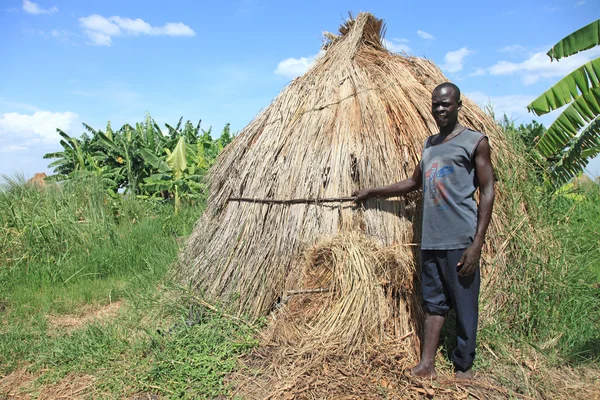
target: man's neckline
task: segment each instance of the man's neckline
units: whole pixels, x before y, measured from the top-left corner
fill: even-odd
[[[464,129],[454,136],[448,139],[436,144],[432,143],[434,138],[439,137],[439,133],[431,137],[429,141],[429,145],[432,146],[438,146],[449,142],[455,139],[464,133],[468,128],[465,127]]]

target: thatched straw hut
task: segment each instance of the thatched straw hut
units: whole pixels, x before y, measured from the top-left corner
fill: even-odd
[[[327,300],[314,300],[309,307],[303,301],[301,306],[313,319],[292,333],[279,332],[281,340],[307,337],[297,330],[319,330],[322,342],[335,339],[346,345],[382,337],[384,331],[401,338],[414,330],[414,317],[421,309],[412,279],[418,276],[418,263],[414,262],[419,242],[419,196],[384,200],[372,199],[359,208],[350,202],[270,202],[265,200],[321,199],[346,197],[358,189],[393,183],[409,177],[419,160],[424,140],[438,129],[429,111],[433,87],[447,80],[436,66],[428,60],[388,52],[382,42],[384,23],[367,13],[362,13],[340,27],[340,35],[326,34],[325,52],[306,73],[289,84],[272,103],[253,119],[224,151],[211,171],[208,206],[190,238],[181,258],[181,278],[207,296],[237,307],[238,312],[256,316],[264,315],[286,303],[286,299],[300,291],[313,290],[312,300],[327,292]],[[465,97],[460,119],[462,124],[489,135],[496,159],[504,147],[495,121]],[[502,247],[495,239],[501,218],[494,218],[489,230],[486,259],[501,264],[493,249]],[[237,201],[230,198],[251,198],[259,201]]]

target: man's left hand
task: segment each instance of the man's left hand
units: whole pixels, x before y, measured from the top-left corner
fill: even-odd
[[[474,273],[478,264],[481,254],[481,247],[475,244],[471,244],[464,252],[457,266],[459,276],[466,276],[470,275]]]

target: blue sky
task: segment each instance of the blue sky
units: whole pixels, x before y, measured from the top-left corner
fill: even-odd
[[[498,116],[504,112],[519,123],[537,119],[548,125],[557,114],[539,118],[527,113],[525,106],[564,75],[583,63],[600,55],[599,47],[552,64],[545,53],[557,40],[600,17],[600,2],[596,0],[485,1],[429,2],[405,1],[278,1],[256,0],[221,1],[91,0],[0,0],[0,142],[0,174],[48,172],[42,154],[61,149],[55,128],[59,127],[71,135],[79,136],[83,131],[82,122],[103,130],[110,119],[113,127],[142,121],[148,112],[160,123],[176,123],[180,116],[195,121],[202,119],[202,126],[218,133],[228,121],[234,131],[240,130],[296,76],[306,70],[320,50],[322,31],[335,32],[348,12],[368,11],[385,20],[387,26],[386,41],[388,48],[431,59],[473,100],[481,104],[491,102]],[[589,165],[588,174],[600,176],[600,157]]]

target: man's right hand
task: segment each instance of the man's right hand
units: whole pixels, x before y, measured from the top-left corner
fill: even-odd
[[[370,197],[371,197],[369,189],[361,189],[363,190],[358,190],[352,193],[353,198],[354,196],[354,201],[355,203],[359,203]]]

